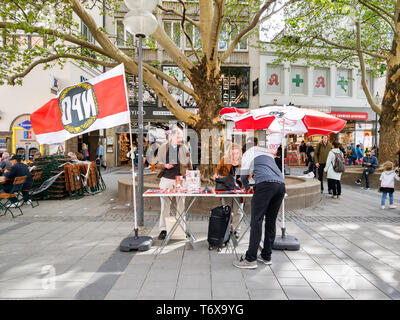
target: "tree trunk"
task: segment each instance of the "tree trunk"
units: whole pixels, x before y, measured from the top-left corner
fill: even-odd
[[[195,129],[198,134],[201,144],[201,151],[202,155],[200,159],[200,164],[201,178],[204,183],[209,184],[213,183],[212,179],[217,165],[222,153],[223,136],[221,132],[223,125],[219,120],[219,112],[222,107],[220,88],[219,74],[215,77],[207,78],[207,74],[214,74],[213,72],[209,73],[207,71],[207,66],[205,58],[203,58],[202,63],[197,66],[194,75],[194,79],[192,82],[194,89],[199,98],[198,103],[200,120],[196,125]]]
[[[382,102],[380,119],[379,120],[380,125],[379,158],[379,163],[382,164],[386,161],[391,161],[397,164],[398,160],[396,154],[400,149],[400,68],[400,45],[399,47],[400,40],[394,39],[392,49],[387,64],[387,76],[384,97]]]

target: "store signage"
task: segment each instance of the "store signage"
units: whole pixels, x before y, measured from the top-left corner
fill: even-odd
[[[153,107],[144,107],[143,110],[143,120],[154,119],[177,120],[176,119],[176,118],[167,108],[161,107],[163,108]],[[130,105],[129,109],[130,109],[131,118],[137,118],[139,113],[138,108],[139,107],[135,106]]]
[[[327,114],[329,114],[333,116],[341,119],[354,120],[368,120],[368,113],[358,112],[331,112]]]
[[[27,130],[32,128],[31,123],[29,120],[26,120],[22,122],[23,123],[18,124],[18,126]]]

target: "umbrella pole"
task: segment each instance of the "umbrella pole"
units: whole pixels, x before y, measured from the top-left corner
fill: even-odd
[[[282,212],[282,223],[281,232],[282,232],[281,236],[276,236],[273,244],[271,249],[280,250],[287,250],[296,251],[300,249],[300,244],[297,238],[290,236],[286,235],[285,220],[285,203],[286,191],[285,195],[282,201],[282,206],[281,204]],[[282,159],[282,174],[285,182],[285,161],[284,163],[285,156],[285,120],[283,117],[282,132],[282,151],[281,155]]]

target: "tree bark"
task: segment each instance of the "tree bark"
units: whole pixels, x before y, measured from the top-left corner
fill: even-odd
[[[391,51],[388,57],[387,64],[387,71],[385,91],[381,108],[381,113],[379,121],[380,125],[379,156],[379,160],[380,164],[386,161],[390,161],[397,163],[397,158],[396,154],[400,149],[400,90],[399,92],[400,84],[400,37],[395,35],[393,42]]]

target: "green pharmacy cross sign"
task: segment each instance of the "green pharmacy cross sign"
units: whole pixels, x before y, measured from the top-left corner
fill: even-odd
[[[302,80],[299,74],[296,74],[296,78],[293,78],[292,81],[294,83],[296,83],[296,87],[300,87],[300,84],[304,82],[303,78]]]
[[[343,79],[345,78],[343,77],[341,77],[341,80],[336,83],[340,86],[341,86],[342,90],[346,91],[345,85],[346,86],[348,85],[348,81]]]

